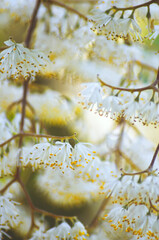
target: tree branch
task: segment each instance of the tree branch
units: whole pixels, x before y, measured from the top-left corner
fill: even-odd
[[[24,137],[29,137],[44,138],[48,138],[58,140],[64,140],[75,139],[76,137],[76,133],[72,134],[74,135],[68,136],[55,136],[44,134],[28,133],[26,133],[22,132],[24,133],[19,133],[13,136],[4,142],[0,144],[0,148],[4,146],[16,138],[23,136]]]
[[[159,144],[158,144],[152,159],[150,164],[146,170],[141,171],[134,173],[129,173],[125,172],[122,168],[120,170],[122,171],[122,175],[124,176],[127,175],[131,176],[145,174],[143,173],[148,173],[148,174],[152,173],[153,166],[155,162],[157,155],[159,151]],[[156,171],[155,169],[154,171]]]
[[[139,8],[146,7],[147,7],[154,3],[157,4],[159,4],[159,0],[151,0],[147,2],[142,4],[136,5],[131,7],[119,8],[115,6],[114,6],[111,8],[117,10],[115,11],[120,11],[135,10]]]
[[[75,9],[61,2],[54,0],[47,0],[46,3],[52,4],[58,6],[59,6],[66,9],[67,10],[77,15],[82,18],[86,21],[88,21],[88,18],[86,16],[79,12]]]
[[[147,90],[154,90],[154,91],[159,93],[159,89],[155,86],[158,84],[159,80],[159,69],[158,72],[156,80],[151,84],[145,87],[134,89],[136,88],[125,88],[113,86],[104,82],[104,81],[99,78],[99,74],[98,73],[97,78],[102,84],[102,85],[106,86],[114,90],[124,91],[127,92],[132,92],[130,93],[137,92],[141,92]]]
[[[41,2],[41,0],[37,0],[36,3],[32,16],[30,23],[30,24],[27,34],[25,41],[25,45],[28,49],[29,48],[32,35],[36,25],[36,21],[37,15]]]

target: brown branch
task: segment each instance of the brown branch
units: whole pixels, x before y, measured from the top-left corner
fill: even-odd
[[[130,93],[137,92],[141,92],[146,90],[150,90],[148,89],[155,91],[159,93],[159,89],[155,87],[158,83],[159,81],[159,70],[158,72],[157,79],[151,84],[145,87],[134,89],[136,88],[126,88],[116,87],[106,83],[102,80],[99,78],[99,74],[98,73],[97,78],[103,85],[108,87],[114,90],[124,91],[127,92],[132,92]]]
[[[35,110],[33,106],[27,101],[26,100],[26,104],[32,112],[34,114],[35,114]]]
[[[99,1],[97,0],[62,0],[65,2],[69,4],[70,3],[75,3],[79,4],[86,3],[95,3]]]
[[[126,173],[123,169],[119,169],[122,171],[122,175],[125,175],[123,176],[127,175],[131,176],[145,174],[143,173],[148,173],[149,174],[153,172],[153,170],[152,172],[153,166],[155,162],[157,155],[159,151],[159,144],[158,144],[152,159],[150,164],[146,170],[141,171],[134,173]]]
[[[34,206],[30,197],[30,196],[27,191],[24,184],[21,180],[19,176],[17,180],[21,187],[25,195],[27,201],[29,205],[31,212],[31,223],[30,228],[27,234],[28,237],[31,232],[34,226],[36,226],[34,216]]]
[[[30,23],[30,24],[27,34],[25,41],[25,45],[28,49],[29,48],[32,35],[35,28],[37,19],[37,15],[41,2],[41,0],[37,0],[36,3],[32,16]]]
[[[146,7],[147,7],[154,3],[157,4],[159,4],[159,0],[151,0],[145,3],[130,7],[120,8],[119,8],[115,6],[114,6],[110,9],[115,9],[116,11],[120,11],[135,10],[139,8]]]
[[[53,218],[59,218],[72,219],[76,217],[74,216],[69,216],[57,215],[50,212],[46,211],[42,209],[40,209],[34,206],[34,211],[40,213],[44,215],[49,216]]]
[[[5,47],[0,47],[0,52],[8,48],[8,46],[3,46]]]
[[[88,21],[88,18],[84,15],[75,9],[61,2],[54,0],[47,0],[46,3],[52,4],[58,6],[59,6],[66,9],[67,10],[73,13],[78,15],[78,16],[82,18],[86,21]]]
[[[3,187],[0,191],[0,195],[1,193],[3,195],[6,190],[16,181],[16,177],[14,178],[5,185],[4,188]]]
[[[72,134],[74,135],[68,136],[55,136],[44,134],[28,133],[26,133],[22,132],[24,133],[19,133],[13,136],[4,142],[0,144],[0,148],[4,146],[16,138],[23,136],[24,137],[29,137],[44,138],[49,138],[59,140],[57,139],[63,140],[67,140],[76,138],[76,133]]]
[[[7,111],[9,111],[16,105],[20,104],[22,101],[22,99],[15,101],[12,103],[7,107]],[[26,100],[26,104],[29,108],[33,114],[35,114],[35,110],[33,106]]]
[[[21,136],[21,133],[19,133],[13,136],[7,140],[0,144],[0,148],[4,146],[16,138],[17,138]]]
[[[41,134],[27,133],[23,133],[23,136],[26,137],[28,136],[29,137],[43,138],[47,138],[64,140],[74,139],[76,137],[76,133],[70,136],[54,136],[45,134]]]

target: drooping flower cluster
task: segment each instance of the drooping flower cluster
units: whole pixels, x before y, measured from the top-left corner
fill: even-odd
[[[117,90],[110,87],[105,86],[101,87],[100,83],[88,83],[83,85],[86,87],[79,94],[82,99],[80,102],[86,109],[93,110],[101,116],[109,116],[113,119],[117,120],[123,117],[127,120],[133,122],[137,120],[141,121],[144,125],[148,125],[150,123],[154,124],[154,126],[158,126],[159,122],[159,112],[158,93],[153,92],[153,90],[149,90],[142,92],[136,92]]]
[[[91,29],[99,35],[105,35],[108,39],[117,40],[120,38],[124,38],[125,40],[132,39],[135,41],[143,40],[143,37],[149,37],[148,31],[151,32],[154,30],[152,26],[150,28],[150,24],[151,14],[157,22],[159,17],[155,17],[155,11],[156,11],[157,14],[158,4],[157,0],[153,2],[149,1],[145,2],[137,1],[129,3],[129,1],[124,1],[126,2],[121,4],[117,1],[100,1],[99,5],[91,12],[90,21],[94,23]],[[143,27],[139,21],[141,16],[144,18],[148,18],[144,21],[148,20],[148,27],[147,35],[142,33],[141,27]],[[154,12],[153,8],[155,9]],[[146,25],[146,23],[143,24]]]
[[[69,142],[65,142],[57,141],[53,144],[47,142],[45,143],[40,143],[35,145],[31,148],[25,148],[23,149],[23,153],[21,157],[21,161],[22,163],[25,167],[31,165],[33,170],[38,168],[42,165],[45,167],[49,165],[50,166],[54,169],[58,167],[64,171],[67,167],[73,169],[77,167],[81,167],[83,168],[88,164],[95,159],[95,151],[93,151],[91,144],[90,146],[85,143],[77,143],[74,147],[74,148],[71,146]]]
[[[5,41],[5,43],[8,48],[1,52],[0,55],[0,80],[5,80],[9,78],[12,78],[20,80],[22,77],[22,82],[25,78],[25,80],[29,77],[31,77],[33,81],[35,79],[35,75],[44,67],[46,67],[46,65],[49,61],[50,60],[43,55],[45,54],[40,53],[36,50],[30,50],[26,48],[21,44],[17,44],[17,43],[10,39],[11,40]]]
[[[40,228],[34,233],[32,238],[29,239],[31,240],[46,239],[50,240],[55,238],[56,239],[66,239],[75,240],[73,239],[80,240],[84,240],[88,239],[87,237],[89,236],[83,224],[79,221],[75,222],[73,227],[71,229],[71,227],[68,223],[64,222],[63,222],[56,227],[54,227],[46,231]]]
[[[91,29],[98,34],[105,35],[109,41],[110,39],[114,40],[118,38],[122,38],[122,37],[126,39],[128,38],[128,34],[132,35],[135,40],[137,40],[141,39],[140,32],[141,34],[141,30],[135,19],[131,18],[132,17],[124,18],[114,18],[113,13],[111,17],[111,15],[107,15],[106,12],[107,11],[102,11],[99,9],[97,9],[92,12],[93,16],[92,15],[91,20],[94,24]]]
[[[5,230],[7,230],[16,226],[19,224],[20,224],[19,219],[19,211],[17,207],[17,205],[19,205],[20,204],[12,200],[12,194],[8,193],[4,195],[6,196],[0,196],[0,236],[1,238],[1,234],[5,234]]]

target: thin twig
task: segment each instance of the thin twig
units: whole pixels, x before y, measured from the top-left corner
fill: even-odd
[[[124,88],[113,86],[104,82],[104,81],[99,78],[99,73],[97,76],[98,79],[103,85],[108,87],[114,90],[124,91],[127,92],[132,92],[130,93],[137,92],[141,92],[147,90],[153,90],[159,93],[159,89],[155,87],[158,83],[159,81],[159,72],[158,70],[157,78],[153,83],[145,87],[134,89],[136,88]]]
[[[0,47],[0,52],[8,48],[8,46],[3,46],[5,47]]]
[[[76,217],[74,216],[66,216],[54,214],[50,212],[46,211],[42,209],[40,209],[36,207],[34,207],[34,211],[40,213],[44,215],[49,216],[53,218],[59,218],[72,219]]]
[[[55,136],[44,134],[28,133],[19,133],[15,135],[10,138],[4,142],[0,144],[0,148],[4,146],[16,138],[23,136],[24,137],[28,137],[43,138],[48,138],[58,140],[67,140],[76,138],[76,133],[72,134],[74,135],[68,136]]]
[[[20,178],[20,176],[17,180],[21,187],[25,195],[27,201],[29,205],[31,212],[31,223],[29,231],[30,234],[34,226],[36,226],[34,216],[34,206],[30,197],[30,196],[27,191],[24,184]]]
[[[141,171],[134,173],[128,173],[123,170],[124,169],[119,169],[123,172],[122,173],[124,176],[127,175],[131,176],[145,174],[143,173],[148,173],[148,174],[152,173],[153,166],[155,162],[157,155],[159,151],[159,144],[158,144],[152,159],[150,164],[146,170]]]
[[[159,4],[159,0],[151,0],[147,2],[142,4],[136,5],[131,7],[119,8],[115,6],[114,6],[111,8],[117,10],[115,11],[120,11],[135,10],[139,8],[146,7],[147,7],[154,3],[157,4]]]
[[[69,4],[70,3],[75,3],[79,4],[80,2],[80,4],[85,3],[95,3],[99,1],[97,0],[65,0],[63,1]]]
[[[88,21],[88,18],[84,15],[75,9],[61,2],[54,0],[47,0],[46,3],[52,4],[58,6],[59,6],[66,9],[67,10],[73,13],[74,13],[85,20],[86,21]]]
[[[7,111],[9,111],[15,106],[21,103],[22,101],[22,99],[15,101],[10,104],[7,108]],[[33,106],[26,100],[26,104],[32,112],[34,114],[35,114],[35,110]]]
[[[25,41],[25,45],[28,49],[29,48],[31,39],[32,37],[32,35],[36,25],[36,21],[37,15],[41,2],[41,0],[37,0],[36,3],[32,16],[29,28],[27,34]]]
[[[3,187],[0,191],[0,195],[1,193],[3,195],[6,190],[16,181],[16,178],[15,177],[5,185],[4,188]]]

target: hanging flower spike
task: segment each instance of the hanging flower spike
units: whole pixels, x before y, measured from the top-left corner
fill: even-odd
[[[144,7],[148,8],[147,9],[147,13],[145,14],[145,18],[147,18],[148,22],[148,29],[151,18],[151,11],[150,7],[153,3],[158,5],[158,0],[151,0],[137,5],[132,5],[125,7],[116,7],[121,5],[117,2],[117,6],[112,6],[108,9],[102,10],[105,8],[107,8],[110,2],[109,1],[104,5],[102,0],[97,9],[96,9],[92,11],[92,16],[90,17],[90,21],[94,23],[91,29],[97,33],[99,35],[104,35],[108,38],[106,39],[116,40],[120,38],[128,39],[130,37],[132,40],[137,41],[142,40],[141,33],[141,29],[137,22],[135,18],[135,11]],[[111,6],[114,2],[115,1],[111,1]],[[148,34],[150,35],[144,37],[148,37],[152,34]],[[153,37],[157,35],[155,33],[155,35]]]
[[[22,44],[18,44],[14,41],[11,39],[9,40],[4,42],[8,47],[8,48],[1,52],[0,55],[0,80],[4,80],[8,78],[14,78],[15,80],[20,79],[26,80],[29,76],[32,80],[34,80],[36,75],[42,68],[46,67],[46,64],[49,63],[49,59],[43,54],[36,50],[31,50],[27,48],[23,47],[23,45]]]

